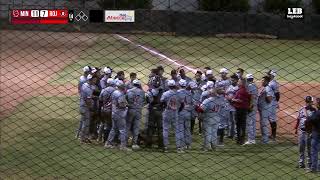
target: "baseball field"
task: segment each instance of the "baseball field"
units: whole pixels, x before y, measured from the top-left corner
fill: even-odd
[[[317,70],[320,66],[320,43],[316,41],[241,39],[206,37],[183,37],[152,35],[127,35],[49,32],[26,31],[1,31],[1,85],[0,104],[1,144],[0,179],[33,179],[37,178],[48,179],[141,179],[145,178],[158,179],[202,179],[225,178],[234,179],[238,178],[251,179],[307,179],[316,178],[316,174],[306,174],[304,170],[296,168],[298,156],[298,150],[293,129],[297,109],[303,105],[303,98],[307,95],[319,96],[320,78]],[[241,147],[228,140],[225,146],[214,152],[202,153],[200,147],[202,139],[198,135],[194,136],[193,150],[183,154],[172,152],[165,154],[155,149],[145,149],[135,152],[120,152],[116,150],[106,150],[100,145],[82,145],[74,137],[79,120],[79,99],[77,91],[77,83],[82,71],[83,66],[88,65],[101,67],[110,66],[116,71],[124,69],[127,78],[130,72],[137,72],[139,78],[146,84],[150,69],[160,64],[164,65],[167,74],[173,68],[183,65],[193,69],[211,66],[217,73],[220,68],[227,67],[231,72],[241,67],[248,72],[253,73],[258,81],[268,69],[278,70],[278,79],[280,83],[281,99],[279,113],[278,111],[280,131],[278,144],[260,145]]]

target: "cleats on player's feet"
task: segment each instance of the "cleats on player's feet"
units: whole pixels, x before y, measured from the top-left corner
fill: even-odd
[[[168,148],[166,147],[164,147],[163,150],[164,153],[167,153],[168,152]]]
[[[140,146],[135,144],[133,146],[132,144],[132,149],[135,150],[141,149],[140,148]]]
[[[113,145],[109,144],[105,144],[104,148],[105,147],[107,149],[114,149],[115,147]]]
[[[184,153],[186,152],[182,149],[184,148],[178,148],[177,151],[177,153]]]

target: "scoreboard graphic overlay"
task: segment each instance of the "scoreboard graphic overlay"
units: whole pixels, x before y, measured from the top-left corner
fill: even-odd
[[[11,19],[11,24],[62,24],[75,23],[86,22],[88,21],[92,23],[126,23],[135,22],[135,11],[131,10],[90,10],[89,12],[84,10],[75,10],[59,9],[43,10],[37,9],[33,10],[27,9],[15,9],[11,11],[10,15]]]

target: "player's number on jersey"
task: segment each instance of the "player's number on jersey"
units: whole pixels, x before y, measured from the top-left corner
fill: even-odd
[[[221,108],[221,106],[219,105],[214,105],[212,109],[213,112],[219,112]]]
[[[48,10],[40,10],[40,17],[48,17]]]

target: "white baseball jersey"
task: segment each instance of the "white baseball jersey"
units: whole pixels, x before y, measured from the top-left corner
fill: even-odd
[[[267,103],[266,98],[267,97],[271,96],[272,98],[274,95],[274,94],[271,88],[269,87],[271,86],[267,86],[263,88],[260,92],[258,98],[258,108],[261,109],[269,109],[272,105],[272,103]]]

